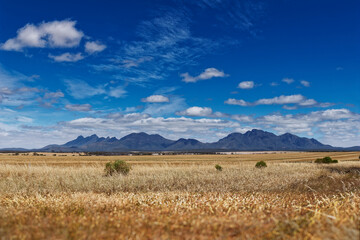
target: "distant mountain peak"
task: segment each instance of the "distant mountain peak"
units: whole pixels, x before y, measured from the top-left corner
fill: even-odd
[[[243,135],[248,136],[264,135],[267,135],[276,136],[275,134],[265,131],[257,129],[253,129],[249,131],[248,131]]]
[[[167,139],[158,134],[148,134],[144,132],[132,133],[125,136],[120,139],[113,137],[100,138],[95,134],[87,137],[79,136],[74,140],[68,142],[62,145],[50,145],[42,149],[48,151],[54,150],[59,151],[98,151],[111,152],[134,151],[187,151],[191,150],[229,151],[290,151],[325,150],[333,150],[338,149],[329,145],[325,145],[313,138],[299,137],[290,133],[285,133],[281,135],[276,135],[270,132],[257,129],[253,129],[243,134],[235,132],[213,143],[203,143],[195,139],[189,139],[181,138],[175,141]]]

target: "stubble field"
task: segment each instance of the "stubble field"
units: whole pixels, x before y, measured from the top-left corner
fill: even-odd
[[[359,152],[343,152],[320,153],[286,152],[288,153],[273,153],[230,155],[176,155],[154,156],[80,156],[76,154],[58,154],[48,153],[43,156],[0,154],[0,239],[360,239],[360,169]],[[118,175],[106,177],[104,173],[105,162],[124,159],[133,166],[129,176]],[[311,163],[317,158],[326,156],[339,160],[338,164],[326,165]],[[267,161],[268,168],[256,169],[254,164],[262,160]],[[224,168],[218,172],[213,165],[219,164]]]

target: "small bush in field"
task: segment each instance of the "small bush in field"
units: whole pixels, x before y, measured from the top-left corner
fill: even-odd
[[[338,163],[338,160],[333,160],[331,157],[327,156],[328,157],[320,158],[316,159],[315,162],[316,163],[322,164],[321,163],[327,164],[334,163]]]
[[[222,171],[223,168],[221,168],[223,167],[217,164],[216,166],[215,164],[215,169],[218,171]]]
[[[121,160],[118,160],[114,162],[110,162],[106,163],[105,168],[105,172],[106,176],[111,176],[114,174],[119,174],[126,175],[130,172],[131,168],[131,166],[127,163],[126,162]]]
[[[256,163],[255,167],[258,168],[263,168],[267,167],[267,165],[264,161],[260,161]]]

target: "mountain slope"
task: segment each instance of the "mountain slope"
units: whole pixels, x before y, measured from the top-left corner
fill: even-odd
[[[289,133],[283,134],[278,136],[272,133],[260,130],[254,129],[245,133],[232,133],[216,142],[212,143],[203,143],[195,139],[180,139],[176,141],[167,139],[157,134],[135,133],[130,134],[120,139],[107,137],[108,138],[100,137],[94,135],[87,137],[80,136],[74,140],[68,142],[62,145],[50,145],[39,150],[46,151],[96,151],[113,152],[136,151],[187,151],[191,150],[234,151],[280,151],[285,150],[289,151],[330,150],[347,150],[344,148],[336,148],[329,145],[325,145],[316,140],[297,136]],[[352,147],[351,150],[360,149],[360,147]]]

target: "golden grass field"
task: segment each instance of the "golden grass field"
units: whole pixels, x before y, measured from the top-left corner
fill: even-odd
[[[43,156],[0,154],[0,239],[253,239],[360,239],[360,169],[359,152],[332,152],[328,153],[306,152],[288,152],[282,153],[228,155],[176,155],[154,156],[80,156],[76,154],[58,154],[48,153]],[[118,175],[105,177],[104,168],[106,161],[125,160],[133,166],[129,176]],[[312,163],[316,158],[325,156],[339,160],[338,164],[325,165]],[[266,161],[268,167],[264,169],[255,169],[254,164],[262,160]],[[221,164],[223,171],[216,171],[214,164]]]

